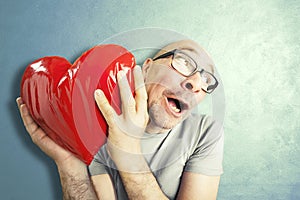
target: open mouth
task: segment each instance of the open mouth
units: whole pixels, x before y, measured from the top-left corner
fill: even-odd
[[[167,97],[168,104],[170,108],[174,113],[179,114],[184,110],[187,109],[187,105],[183,102],[177,99],[173,98]]]

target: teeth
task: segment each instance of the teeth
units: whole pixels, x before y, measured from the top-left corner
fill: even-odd
[[[170,105],[171,109],[177,113],[181,112],[180,111],[180,109],[179,109],[175,106],[171,105],[171,107]]]

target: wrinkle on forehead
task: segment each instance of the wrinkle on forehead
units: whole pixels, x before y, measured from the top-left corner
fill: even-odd
[[[214,66],[215,66],[211,58],[205,50],[198,44],[195,41],[191,40],[182,40],[175,42],[168,45],[162,48],[154,57],[156,57],[165,53],[169,51],[176,49],[180,50],[192,57],[201,68],[203,68],[208,71],[214,73]]]

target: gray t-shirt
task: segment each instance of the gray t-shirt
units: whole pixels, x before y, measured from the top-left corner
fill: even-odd
[[[210,176],[222,175],[223,171],[222,165],[224,136],[222,126],[218,123],[214,121],[209,117],[202,115],[201,116],[193,114],[176,126],[169,132],[158,134],[151,134],[145,133],[141,141],[143,154],[147,161],[162,191],[171,199],[175,198],[179,188],[181,177],[184,171],[192,172]],[[108,174],[110,175],[114,185],[118,199],[128,199],[120,177],[113,162],[106,151],[106,145],[103,145],[88,168],[91,175]]]

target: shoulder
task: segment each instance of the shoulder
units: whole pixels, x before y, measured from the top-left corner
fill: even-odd
[[[208,115],[204,115],[194,114],[193,113],[187,117],[181,124],[180,127],[189,128],[193,130],[199,134],[203,134],[205,132],[210,130],[211,129],[215,129],[216,131],[216,128],[222,129],[222,124],[214,119],[214,118]]]
[[[212,142],[213,143],[217,140],[223,139],[224,132],[223,131],[223,127],[221,123],[217,121],[212,117],[207,115],[191,114],[190,116],[185,119],[179,127],[180,128],[182,133],[184,133],[184,137],[188,137],[190,141],[193,145],[198,146],[205,143],[207,144]]]
[[[185,167],[185,171],[189,171],[191,172],[198,173],[206,175],[219,175],[223,173],[222,160],[223,160],[224,134],[222,125],[211,117],[207,116],[198,117],[194,115],[195,116],[191,116],[192,121],[197,122],[197,130],[193,131],[194,136],[191,141],[190,146],[189,156]],[[185,121],[186,124],[191,122]]]

